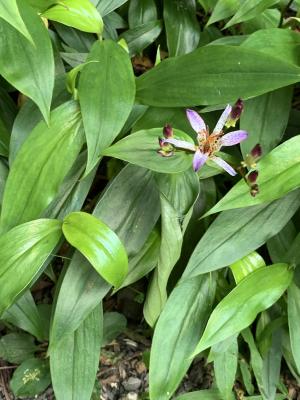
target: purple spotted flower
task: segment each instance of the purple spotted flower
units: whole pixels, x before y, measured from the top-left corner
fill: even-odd
[[[232,176],[236,175],[236,171],[226,162],[221,158],[214,155],[224,146],[230,146],[238,144],[247,138],[248,135],[246,131],[239,130],[224,134],[223,129],[226,122],[230,116],[232,109],[231,105],[227,105],[215,127],[212,133],[209,135],[209,129],[205,124],[205,123],[198,113],[189,109],[186,110],[187,117],[192,127],[197,134],[197,145],[170,137],[164,139],[160,139],[160,145],[165,148],[168,154],[173,153],[171,148],[167,149],[166,145],[170,145],[176,148],[195,153],[194,154],[193,163],[193,169],[197,171],[209,160],[211,160],[226,171]],[[159,153],[163,155],[162,152]]]

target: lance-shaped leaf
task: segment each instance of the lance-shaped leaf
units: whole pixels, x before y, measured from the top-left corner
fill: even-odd
[[[137,99],[143,104],[166,107],[175,107],[199,105],[212,105],[236,101],[237,92],[244,100],[299,81],[300,75],[300,67],[255,50],[242,47],[221,45],[223,46],[207,46],[200,48],[189,54],[165,60],[137,79]]]
[[[251,206],[273,201],[296,189],[300,186],[300,134],[286,141],[277,147],[258,162],[257,166],[258,176],[257,183],[259,186],[259,192],[255,197],[249,196],[249,187],[245,184],[244,180],[239,181],[217,204],[205,214],[205,216],[225,210]]]
[[[36,275],[49,255],[60,239],[61,233],[61,222],[56,220],[40,219],[23,224],[16,227],[0,237],[0,257],[1,261],[0,272],[0,284],[1,288],[0,299],[0,317],[30,283]]]
[[[209,389],[211,390],[206,390],[196,391],[188,393],[186,393],[175,398],[175,400],[223,400],[223,398],[220,393],[217,389]]]
[[[232,210],[221,213],[209,227],[194,250],[183,276],[185,278],[222,268],[235,262],[261,246],[271,237],[278,233],[286,224],[298,209],[300,204],[299,191],[294,191],[284,198],[269,204],[242,209]]]
[[[71,101],[60,106],[51,113],[51,123],[48,127],[43,120],[37,125],[26,140],[17,154],[9,174],[4,192],[1,219],[1,227],[2,231],[6,231],[16,225],[39,217],[45,209],[58,193],[59,187],[67,173],[73,164],[82,146],[84,137],[80,111],[76,102]]]
[[[11,0],[8,2],[5,0],[0,0],[0,18],[2,18],[8,22],[10,24],[23,35],[28,40],[33,44],[33,41],[31,36],[21,16],[18,6],[17,0]],[[24,4],[21,5],[24,6]]]
[[[214,8],[207,24],[207,26],[208,26],[216,22],[226,18],[230,17],[235,14],[235,12],[239,9],[240,5],[240,4],[239,0],[218,0]]]
[[[216,283],[215,277],[208,274],[185,281],[176,287],[171,294],[160,316],[155,329],[150,357],[150,400],[166,400],[170,399],[186,373],[192,361],[189,355],[193,350],[197,341],[197,336],[202,333],[214,299]]]
[[[92,311],[75,332],[66,336],[61,342],[50,354],[50,365],[52,382],[55,394],[57,400],[90,400],[94,385],[99,362],[102,337],[103,322],[102,311],[99,306]]]
[[[293,357],[299,373],[300,371],[300,353],[299,334],[300,324],[299,320],[300,302],[300,290],[294,281],[290,287],[289,286],[288,293],[288,319],[290,336],[291,346]]]
[[[162,134],[162,128],[153,128],[155,129],[143,130],[129,135],[102,152],[102,155],[118,158],[149,169],[157,172],[168,173],[175,173],[182,172],[192,167],[192,153],[181,150],[175,151],[173,155],[169,157],[164,157],[157,153],[159,146],[158,139]],[[174,134],[176,138],[187,141],[193,144],[193,140],[185,133],[175,129]]]
[[[90,262],[99,274],[112,285],[119,287],[123,281],[128,271],[128,261],[126,251],[118,236],[105,224],[95,217],[87,213],[81,212],[73,212],[64,219],[62,228],[65,236],[69,243],[79,250]]]
[[[279,299],[290,284],[294,274],[287,264],[275,264],[271,266],[261,268],[253,272],[243,279],[217,306],[212,313],[210,317],[202,337],[193,354],[197,354],[209,347],[238,333],[252,323],[256,317],[258,313],[268,308],[272,305]]]
[[[95,6],[88,0],[59,0],[59,1],[42,14],[43,16],[48,19],[56,21],[68,26],[73,27],[77,29],[85,32],[96,33],[101,34],[103,29],[103,22],[101,16]]]
[[[238,283],[245,277],[250,273],[259,268],[266,266],[266,264],[264,260],[260,255],[260,254],[254,251],[241,259],[230,265],[230,268],[234,276],[235,282]]]
[[[0,18],[0,56],[1,60],[0,69],[0,74],[12,85],[18,90],[33,100],[39,107],[45,119],[49,122],[49,115],[54,83],[54,63],[52,47],[49,35],[45,26],[39,16],[22,0],[18,0],[19,11],[26,26],[30,28],[30,32],[34,45],[26,38],[6,21]]]
[[[87,58],[87,62],[94,61],[98,62],[89,63],[83,70],[80,77],[78,91],[87,141],[88,149],[88,161],[86,170],[86,174],[96,165],[100,158],[101,151],[110,145],[119,133],[126,121],[129,115],[133,105],[135,94],[135,85],[132,67],[129,57],[125,50],[115,42],[108,40],[100,42],[98,40],[93,46],[91,52]]]

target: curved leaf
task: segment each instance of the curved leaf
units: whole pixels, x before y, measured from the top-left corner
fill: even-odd
[[[88,161],[86,170],[86,174],[95,166],[100,159],[102,150],[109,146],[113,141],[121,130],[127,119],[133,106],[135,93],[135,85],[132,67],[128,54],[116,43],[110,40],[106,40],[101,42],[97,41],[93,46],[86,62],[97,61],[86,65],[82,72],[80,77],[78,91],[87,141],[88,149]]]
[[[81,212],[73,212],[64,218],[62,229],[65,236],[69,243],[79,250],[89,261],[96,270],[103,278],[116,287],[119,287],[123,281],[128,271],[128,261],[125,249],[116,234],[106,225],[101,221],[95,217],[87,213]]]
[[[0,237],[0,257],[1,261],[0,272],[0,284],[1,288],[0,299],[0,317],[30,283],[36,275],[51,252],[58,242],[61,236],[61,222],[56,220],[40,219],[23,224],[16,227]]]
[[[217,306],[212,313],[210,317],[202,337],[193,354],[197,354],[209,347],[233,335],[238,333],[252,323],[256,317],[258,313],[268,308],[278,300],[290,284],[294,274],[287,264],[275,264],[268,267],[263,267],[253,272],[243,279]]]
[[[252,252],[246,256],[241,259],[230,265],[230,268],[234,276],[236,284],[237,283],[238,283],[243,279],[250,273],[259,268],[266,266],[264,259],[260,256],[260,254],[256,252]]]
[[[244,100],[299,81],[300,77],[300,68],[277,58],[252,49],[242,47],[221,45],[223,46],[208,46],[200,48],[189,54],[165,60],[137,79],[137,99],[143,104],[166,107],[179,107],[228,103],[236,101],[237,92]]]
[[[192,167],[192,153],[189,154],[183,151],[176,151],[172,157],[163,157],[156,152],[159,149],[158,138],[162,136],[162,128],[153,128],[155,129],[142,130],[129,135],[103,151],[102,150],[102,155],[118,158],[149,169],[157,172],[168,173],[175,173],[182,172]],[[174,133],[176,137],[193,143],[193,140],[185,133],[175,129]]]
[[[300,290],[298,286],[293,282],[288,290],[288,319],[290,336],[291,346],[293,357],[299,373],[300,371],[300,354],[299,335],[298,337],[300,326],[299,318],[300,304]]]
[[[77,29],[85,32],[96,33],[101,34],[103,29],[103,22],[101,16],[94,5],[88,0],[59,0],[59,1],[42,14],[45,18],[56,21],[68,26],[73,27]]]
[[[17,0],[11,0],[8,2],[5,0],[0,0],[0,18],[2,18],[8,22],[10,24],[23,35],[28,40],[33,44],[35,44],[34,43],[30,34],[22,18],[18,7]],[[21,5],[24,6],[24,4]]]
[[[83,131],[80,112],[76,102],[71,101],[60,106],[51,113],[51,123],[49,127],[42,121],[37,125],[26,140],[17,154],[9,174],[5,188],[3,199],[1,218],[1,227],[2,231],[6,231],[16,225],[39,217],[49,204],[58,194],[59,187],[75,160],[82,146],[83,140]]]
[[[18,0],[19,10],[22,18],[26,26],[30,28],[30,33],[34,42],[34,45],[20,33],[8,23],[0,18],[0,56],[1,60],[0,69],[0,74],[11,84],[24,94],[32,99],[39,107],[46,121],[49,122],[50,107],[54,82],[54,62],[51,42],[46,28],[39,16],[22,0]]]

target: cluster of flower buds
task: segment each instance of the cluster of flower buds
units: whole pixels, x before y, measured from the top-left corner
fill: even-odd
[[[250,154],[247,154],[244,160],[241,162],[242,170],[241,172],[246,182],[250,188],[250,193],[254,198],[259,192],[259,187],[257,183],[258,173],[257,169],[256,171],[257,162],[260,158],[262,154],[262,149],[260,145],[261,144],[256,144],[251,151]],[[245,174],[244,169],[250,170],[250,172]]]
[[[164,138],[160,138],[158,139],[160,148],[157,152],[161,155],[165,157],[169,157],[173,155],[174,153],[174,147],[172,144],[165,142],[165,139],[168,139],[173,137],[173,129],[171,125],[167,124],[166,124],[163,129],[163,134]]]

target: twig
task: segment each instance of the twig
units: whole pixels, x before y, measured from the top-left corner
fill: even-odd
[[[14,366],[4,366],[0,367],[0,370],[4,370],[15,369],[19,366],[16,365]]]

